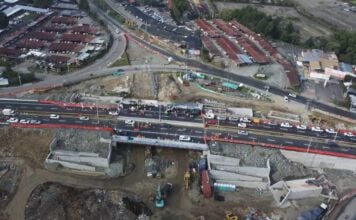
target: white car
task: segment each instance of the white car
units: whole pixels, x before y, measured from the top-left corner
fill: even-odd
[[[80,120],[87,121],[90,119],[88,116],[83,116],[79,117]]]
[[[245,117],[241,118],[240,117],[240,122],[249,123],[251,122],[251,120]]]
[[[186,135],[180,135],[179,137],[179,141],[184,141],[188,142],[191,141],[191,137]]]
[[[218,115],[220,116],[217,116],[217,120],[224,121],[227,119],[226,116],[222,115]]]
[[[115,116],[119,115],[118,111],[109,111],[109,115]]]
[[[338,132],[336,131],[332,128],[328,128],[330,129],[325,129],[325,132],[329,134],[335,134]]]
[[[29,121],[29,124],[40,124],[43,123],[39,120],[35,120],[33,119]]]
[[[305,125],[298,125],[295,127],[299,130],[306,130],[307,128],[307,126]]]
[[[7,122],[12,123],[18,123],[19,119],[17,118],[11,118],[7,120]]]
[[[355,135],[351,132],[346,132],[342,134],[345,136],[350,137],[354,137]]]
[[[297,98],[297,95],[293,93],[289,93],[288,96],[293,98]]]
[[[243,130],[238,130],[238,135],[248,135],[248,132]]]
[[[18,122],[21,124],[29,124],[30,122],[30,120],[28,119],[22,119]]]
[[[287,128],[292,128],[293,126],[287,122],[283,122],[279,125],[282,127]]]
[[[319,127],[314,127],[314,125],[311,129],[312,131],[317,132],[323,132],[324,130]]]
[[[232,116],[228,119],[231,121],[239,121],[239,118],[237,117]]]
[[[247,127],[246,123],[238,123],[238,127],[242,128],[246,128]]]
[[[50,114],[50,119],[58,119],[61,117],[57,114]]]
[[[265,123],[265,124],[273,126],[277,126],[278,124],[272,121],[269,121]]]
[[[215,115],[214,117],[214,114],[206,114],[205,117],[207,119],[214,119]]]
[[[134,122],[136,121],[132,120],[128,119],[130,120],[125,120],[125,124],[128,125],[132,125],[132,126],[136,123]]]

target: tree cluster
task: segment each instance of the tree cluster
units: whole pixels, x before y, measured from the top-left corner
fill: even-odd
[[[291,22],[287,20],[280,17],[275,17],[269,16],[264,13],[259,11],[255,7],[248,6],[241,9],[225,9],[220,12],[220,17],[225,20],[230,20],[235,19],[252,30],[263,35],[263,36],[293,44],[298,44],[300,40],[300,36],[299,31],[295,28]]]
[[[307,48],[317,48],[322,49],[327,51],[331,51],[335,52],[338,57],[340,61],[356,65],[356,32],[352,32],[343,30],[339,30],[334,33],[334,34],[327,38],[322,37],[316,38],[310,38],[305,42],[303,46]]]
[[[24,0],[24,2],[31,4],[33,4],[35,7],[46,8],[50,7],[53,3],[53,0]]]
[[[176,20],[180,20],[184,12],[189,9],[189,4],[187,0],[173,0],[172,10],[171,12],[173,16]]]
[[[0,12],[0,29],[2,29],[7,28],[9,21],[7,16],[2,12]]]

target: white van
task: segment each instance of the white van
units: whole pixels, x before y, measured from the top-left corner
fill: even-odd
[[[191,141],[191,137],[186,135],[180,135],[179,137],[179,141],[184,141],[188,142]]]

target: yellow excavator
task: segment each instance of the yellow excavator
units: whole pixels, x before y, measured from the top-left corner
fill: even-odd
[[[185,172],[184,177],[184,182],[185,190],[188,190],[189,188],[190,178],[190,174],[187,170],[187,172]]]
[[[238,220],[238,217],[235,215],[231,213],[233,212],[228,211],[227,210],[225,219],[228,220]]]

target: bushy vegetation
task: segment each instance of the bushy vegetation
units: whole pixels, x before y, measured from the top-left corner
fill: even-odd
[[[115,67],[126,66],[130,65],[130,63],[129,54],[125,51],[121,58],[117,60],[109,66],[111,67]]]
[[[101,0],[94,0],[93,3],[102,10],[109,13],[107,14],[110,16],[119,22],[119,23],[124,24],[125,22],[125,18],[123,17],[118,13],[111,8],[105,1]]]
[[[53,4],[53,0],[25,0],[26,4],[27,3],[33,4],[35,7],[46,8],[47,8]]]
[[[356,32],[345,31],[343,30],[338,30],[331,36],[327,38],[310,38],[305,42],[303,46],[307,48],[318,48],[329,51],[334,51],[337,55],[340,61],[346,62],[352,64],[356,64]]]
[[[2,29],[7,28],[9,21],[6,15],[2,12],[0,12],[0,29]]]
[[[252,0],[222,0],[228,2],[244,3],[248,3],[263,4],[273,5],[284,6],[293,6],[293,2],[288,0],[258,0],[260,1]]]
[[[220,12],[220,17],[223,19],[228,21],[234,19],[238,20],[241,23],[257,33],[259,33],[266,37],[294,44],[299,44],[300,40],[300,36],[299,31],[295,28],[291,22],[286,19],[279,17],[275,17],[269,16],[264,13],[259,11],[253,7],[249,6],[241,9],[225,9]]]
[[[9,82],[9,85],[13,86],[14,85],[19,85],[20,83],[20,79],[22,84],[25,83],[29,83],[37,80],[34,74],[35,73],[24,74],[13,71],[8,65],[5,70],[2,74],[2,77],[7,78]]]
[[[173,16],[176,20],[180,20],[184,12],[188,10],[189,8],[189,4],[187,0],[173,0],[172,10],[171,11]]]

